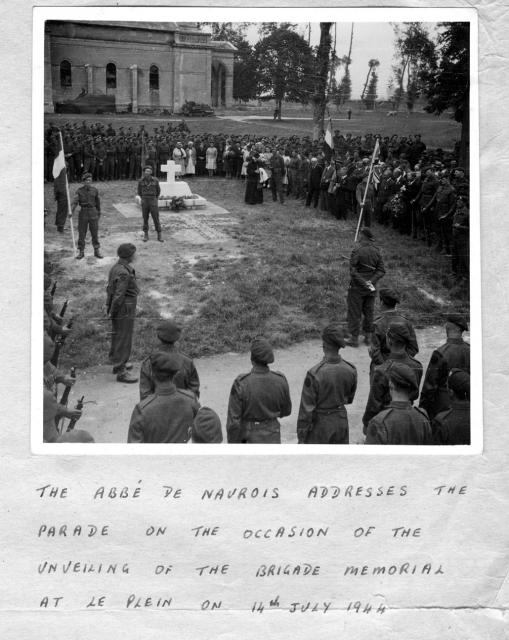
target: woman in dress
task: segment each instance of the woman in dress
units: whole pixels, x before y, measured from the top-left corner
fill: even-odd
[[[218,151],[213,142],[214,141],[210,141],[208,146],[206,150],[206,168],[208,171],[209,177],[213,177],[214,174],[217,168],[217,157]]]
[[[245,203],[253,205],[263,203],[263,191],[260,184],[259,165],[259,155],[256,151],[251,153],[246,169],[246,180]]]
[[[186,175],[191,176],[195,175],[196,171],[196,150],[192,141],[190,141],[187,148],[186,153]]]
[[[183,148],[181,142],[179,141],[174,149],[172,155],[173,159],[176,164],[180,165],[181,169],[180,173],[175,175],[176,179],[178,179],[185,174],[186,164],[186,152]]]

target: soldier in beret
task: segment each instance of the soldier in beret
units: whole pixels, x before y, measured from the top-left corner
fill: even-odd
[[[454,368],[470,373],[470,345],[463,340],[463,332],[468,330],[468,324],[465,318],[459,313],[451,313],[446,316],[445,330],[447,338],[446,343],[434,350],[427,368],[421,393],[419,405],[424,408],[432,420],[440,412],[447,410],[450,406],[450,397],[447,386],[447,379],[450,371]]]
[[[291,402],[289,388],[286,378],[282,373],[270,370],[268,365],[274,361],[274,355],[271,346],[266,339],[259,337],[253,340],[251,347],[251,360],[253,367],[249,373],[241,374],[235,379],[230,394],[226,429],[229,443],[254,443],[281,444],[279,417],[284,417],[291,414]]]
[[[132,367],[129,358],[131,353],[137,298],[139,291],[137,283],[135,270],[133,266],[136,256],[136,247],[130,243],[124,243],[119,246],[117,250],[119,261],[110,269],[107,288],[107,312],[110,316],[112,323],[111,346],[109,356],[110,360],[113,364],[113,373],[117,375],[117,382],[136,383],[139,379],[128,372]]]
[[[91,234],[95,257],[101,259],[103,257],[100,251],[100,245],[98,237],[99,221],[101,210],[100,200],[98,190],[92,186],[92,177],[91,173],[84,173],[82,177],[83,186],[77,189],[72,205],[72,214],[79,204],[80,210],[78,221],[78,230],[79,234],[78,243],[78,254],[75,259],[83,259],[84,253],[86,236],[89,229]]]
[[[221,422],[217,413],[208,407],[200,407],[197,414],[194,419],[191,435],[193,443],[206,444],[220,443],[223,441],[223,437],[221,427]]]
[[[409,355],[413,357],[419,352],[415,331],[410,321],[396,310],[396,306],[401,301],[398,292],[391,288],[383,288],[379,290],[380,304],[380,315],[374,320],[371,346],[369,352],[371,359],[370,373],[372,374],[374,367],[383,363],[387,358],[390,351],[386,341],[386,334],[390,324],[396,323],[403,324],[407,327],[409,335],[408,343],[406,348]]]
[[[135,407],[131,417],[128,434],[128,443],[183,443],[188,442],[194,419],[197,414],[199,406],[193,393],[176,387],[172,380],[181,367],[181,361],[179,355],[174,353],[159,352],[151,355],[151,365],[155,381],[155,392],[138,403]]]
[[[471,441],[470,434],[470,377],[469,373],[460,369],[453,368],[449,374],[447,383],[451,399],[451,405],[448,410],[438,413],[435,417],[432,424],[432,429],[436,444],[445,445],[469,445]]]
[[[365,343],[370,345],[373,328],[374,307],[376,291],[375,284],[386,274],[380,249],[374,244],[374,236],[369,228],[362,228],[360,235],[360,243],[353,249],[350,260],[350,283],[347,298],[347,321],[350,338],[345,344],[358,348],[359,333],[361,326],[361,318],[363,317],[362,327],[365,337]]]
[[[160,323],[157,328],[157,336],[160,342],[157,348],[158,351],[178,355],[181,362],[181,369],[174,375],[173,382],[177,388],[190,390],[199,399],[199,395],[200,383],[198,373],[192,359],[179,351],[175,344],[179,339],[181,335],[181,328],[174,320],[165,320]],[[155,382],[151,365],[151,357],[149,356],[143,360],[140,372],[140,401],[155,391]]]
[[[147,165],[144,169],[144,176],[138,183],[138,195],[141,199],[141,203],[143,220],[143,230],[144,234],[143,241],[145,242],[149,240],[148,231],[148,226],[149,216],[151,216],[157,233],[157,237],[160,242],[164,242],[161,234],[162,232],[159,218],[158,199],[161,192],[159,181],[152,175],[153,169],[151,165]]]
[[[411,398],[418,392],[418,384],[416,380],[414,370],[402,362],[394,362],[392,366],[388,371],[389,387],[391,399],[390,404],[370,420],[367,427],[365,444],[404,445],[424,445],[432,443],[430,422],[426,413],[423,409],[412,406]]]
[[[419,387],[423,372],[422,364],[408,354],[407,349],[410,339],[410,334],[405,324],[394,323],[389,326],[387,334],[387,341],[390,351],[388,357],[382,364],[375,367],[371,380],[370,392],[363,417],[364,433],[370,420],[381,411],[389,406],[391,400],[389,386],[389,372],[396,363],[405,364],[414,372],[416,387],[410,394],[410,401],[417,400]]]
[[[332,323],[325,328],[322,334],[324,356],[321,362],[314,366],[307,372],[302,391],[297,427],[298,442],[305,444],[349,444],[349,431],[347,413],[345,405],[353,402],[357,384],[357,374],[356,367],[339,356],[339,349],[344,347],[345,343],[343,331],[339,323]]]

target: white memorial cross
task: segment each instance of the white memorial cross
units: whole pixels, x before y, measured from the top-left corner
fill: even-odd
[[[181,173],[181,165],[176,163],[172,160],[168,160],[165,166],[161,164],[160,171],[167,174],[167,183],[175,183],[175,173]]]

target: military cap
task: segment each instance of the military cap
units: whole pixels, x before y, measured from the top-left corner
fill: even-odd
[[[388,375],[393,384],[401,388],[407,389],[410,393],[418,391],[418,385],[414,371],[406,364],[395,362],[388,370]]]
[[[161,373],[170,375],[176,373],[182,367],[182,359],[178,353],[158,352],[151,356],[151,364],[152,368],[155,373]]]
[[[387,333],[387,337],[392,340],[403,343],[408,344],[410,340],[410,334],[408,329],[406,325],[401,323],[390,323]]]
[[[159,324],[156,331],[159,339],[164,342],[169,343],[173,343],[178,340],[181,334],[181,328],[172,320],[165,320]]]
[[[43,350],[43,362],[45,363],[50,360],[52,356],[54,351],[55,345],[52,339],[46,334],[44,335]]]
[[[462,369],[454,368],[449,373],[447,385],[451,389],[452,389],[457,397],[462,399],[470,397],[470,374]]]
[[[83,182],[90,178],[92,178],[92,174],[89,172],[85,172],[82,176],[82,180]]]
[[[372,231],[369,228],[365,227],[363,228],[362,228],[360,232],[361,234],[362,235],[371,240],[375,239],[374,238]]]
[[[251,356],[254,361],[264,364],[269,364],[274,362],[274,356],[272,348],[269,342],[265,338],[261,337],[256,337],[253,341],[251,345]]]
[[[130,257],[136,252],[136,248],[134,244],[130,243],[124,243],[119,246],[117,250],[117,254],[120,258],[124,258],[125,259]]]
[[[57,443],[94,443],[95,441],[91,434],[85,430],[80,429],[76,430],[72,430],[64,433],[58,438]]]
[[[388,304],[394,305],[400,303],[400,298],[398,293],[392,288],[387,287],[380,289],[379,293],[380,299]]]
[[[446,316],[446,321],[452,323],[456,325],[463,331],[468,331],[468,323],[464,316],[458,313],[451,313]]]
[[[208,407],[201,407],[194,418],[192,430],[192,440],[196,443],[221,443],[223,440],[220,418],[215,411]]]
[[[152,172],[152,166],[150,165],[145,165],[144,168],[144,170],[150,169]]]
[[[344,333],[342,327],[338,322],[334,322],[325,327],[322,333],[322,339],[324,343],[330,344],[336,347],[341,348],[345,347]]]

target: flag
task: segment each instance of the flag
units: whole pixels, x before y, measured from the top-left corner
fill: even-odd
[[[325,143],[329,146],[332,151],[334,150],[333,138],[332,121],[329,117],[329,120],[327,128],[325,134]]]
[[[66,189],[66,167],[65,158],[62,139],[61,133],[59,133],[58,140],[58,152],[54,159],[53,170],[52,172],[54,181],[54,188],[63,191]]]
[[[380,149],[379,138],[376,138],[375,149],[374,147],[373,158],[373,162],[377,159],[380,153]]]

